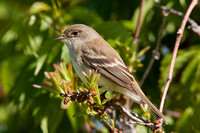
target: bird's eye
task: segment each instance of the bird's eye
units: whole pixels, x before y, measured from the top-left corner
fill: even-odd
[[[77,34],[78,36],[79,32],[75,31],[71,33],[73,34],[72,35],[76,36]]]

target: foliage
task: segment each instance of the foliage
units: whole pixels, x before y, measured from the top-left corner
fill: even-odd
[[[132,70],[137,81],[140,80],[151,58],[151,53],[155,46],[157,40],[162,18],[162,12],[153,1],[146,1],[142,24],[141,32],[138,45],[132,43],[133,37],[136,27],[140,1],[124,0],[98,0],[94,1],[90,0],[73,0],[63,1],[59,0],[43,1],[28,1],[0,0],[0,22],[1,26],[0,33],[0,132],[63,132],[86,132],[85,125],[85,120],[91,124],[93,122],[98,125],[97,130],[105,131],[104,127],[92,118],[87,117],[83,114],[80,114],[87,106],[72,102],[66,111],[60,107],[67,108],[61,104],[60,93],[66,94],[65,90],[70,86],[65,82],[59,81],[59,76],[71,83],[70,88],[74,89],[82,83],[77,78],[72,70],[67,48],[63,43],[52,40],[57,36],[69,25],[77,23],[83,23],[92,27],[112,45],[119,53],[125,62]],[[186,29],[181,43],[176,62],[173,76],[173,80],[170,86],[167,100],[164,108],[166,109],[164,113],[168,116],[169,124],[163,128],[168,132],[174,131],[179,132],[200,132],[199,123],[199,118],[200,102],[199,98],[200,94],[200,56],[199,37],[190,30]],[[160,48],[161,56],[160,60],[154,64],[143,86],[144,92],[153,103],[158,106],[162,95],[162,89],[166,82],[177,30],[180,26],[182,18],[175,15],[168,15],[166,25]],[[171,0],[165,0],[160,3],[185,13],[190,2],[189,0],[181,0],[177,1]],[[199,23],[199,6],[193,12],[190,17]],[[145,127],[136,126],[137,132],[147,131]],[[61,70],[54,64],[63,61],[66,63],[61,65]],[[33,84],[42,85],[42,89],[34,88]],[[143,52],[148,45],[152,48],[150,50]],[[55,67],[55,73],[43,73],[46,71],[53,71]],[[61,73],[67,69],[71,73]],[[61,86],[53,84],[56,80]],[[136,107],[132,110],[139,112]],[[85,86],[88,90],[91,86]],[[81,117],[73,117],[74,114]],[[58,78],[54,75],[59,73]],[[47,74],[51,78],[46,78]],[[68,68],[64,67],[68,64]],[[51,88],[57,88],[56,90]]]

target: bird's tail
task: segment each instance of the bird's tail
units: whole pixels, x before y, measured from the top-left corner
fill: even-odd
[[[158,107],[155,107],[147,98],[146,105],[147,103],[150,107],[151,114],[158,119],[161,119],[162,118],[164,123],[167,124],[167,120],[165,116],[156,108]]]
[[[161,119],[162,118],[165,124],[167,124],[167,120],[165,116],[157,109],[158,108],[154,106],[151,102],[151,101],[148,100],[148,99],[142,91],[137,83],[136,82],[132,84],[132,86],[137,94],[138,94],[141,99],[141,102],[150,106],[150,110],[152,115],[156,117],[157,119]]]

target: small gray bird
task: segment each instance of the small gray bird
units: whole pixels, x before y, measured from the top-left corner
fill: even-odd
[[[86,82],[85,75],[84,77],[83,71],[87,75],[89,75],[89,70],[92,69],[97,70],[101,75],[97,82],[102,89],[110,91],[114,91],[118,92],[127,96],[137,103],[140,104],[146,104],[150,106],[151,113],[157,118],[159,119],[163,118],[163,120],[167,125],[167,121],[165,117],[148,99],[143,92],[130,72],[117,52],[98,34],[95,30],[88,26],[81,24],[76,24],[68,27],[59,37],[55,38],[55,40],[62,40],[67,46],[69,50],[69,54],[74,68],[79,78],[84,82]]]

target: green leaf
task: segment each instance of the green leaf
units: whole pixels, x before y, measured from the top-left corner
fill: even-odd
[[[46,15],[41,14],[44,16],[41,16],[45,18],[41,20],[40,31],[44,31],[49,29],[50,27],[51,29],[51,25],[49,25],[49,23],[53,23],[53,22],[52,18]],[[48,22],[48,23],[47,24],[47,22]]]
[[[196,53],[196,50],[195,50],[191,48],[191,50],[186,50],[188,51],[182,50],[181,49],[178,53],[176,60],[174,69],[173,74],[173,79],[175,74],[176,76],[177,74],[181,69],[182,68],[185,66]],[[168,76],[169,70],[170,65],[172,57],[172,54],[171,54],[167,56],[162,60],[160,69],[161,73],[161,79],[159,80],[160,84],[164,84],[165,83]]]
[[[109,121],[109,119],[107,115],[106,114],[102,114],[100,117],[101,122],[102,120]]]
[[[47,57],[47,53],[45,54],[44,54],[38,58],[40,59],[37,60],[37,64],[34,74],[35,76],[39,74],[37,73],[39,73],[41,69],[44,64]]]
[[[101,103],[100,96],[98,95],[94,96],[93,97],[94,103],[96,103],[100,105]]]
[[[48,117],[43,117],[41,121],[41,125],[40,125],[43,132],[44,133],[48,133]]]
[[[56,59],[59,59],[62,45],[57,44],[59,45],[56,44],[55,46],[55,42],[52,41],[51,44],[48,45],[52,45],[50,46],[52,47],[49,53],[51,54],[48,54],[47,63],[49,64],[54,63],[55,58]]]
[[[3,62],[2,61],[1,76],[2,80],[1,81],[4,89],[7,94],[13,86],[14,87],[16,80],[17,82],[17,76],[18,78],[19,74],[21,74],[24,69],[24,66],[25,68],[27,61],[30,59],[28,58],[30,57],[26,56],[19,55],[8,59]]]
[[[30,52],[33,53],[35,55],[37,56],[35,57],[38,57],[37,52],[39,49],[41,45],[43,40],[42,36],[37,35],[39,36],[34,36],[34,37],[29,35],[28,38],[30,43],[30,47],[32,51]]]
[[[101,104],[103,105],[109,100],[106,99],[104,99]]]
[[[193,115],[194,113],[194,109],[191,107],[187,107],[189,108],[185,109],[184,114],[183,112],[182,116],[178,121],[176,127],[176,131],[183,132],[192,132],[190,119]],[[183,128],[184,127],[186,128]]]
[[[85,112],[78,112],[74,114],[73,117],[82,117],[87,115],[87,113]]]
[[[69,53],[68,49],[66,45],[63,45],[62,49],[61,58],[63,60],[64,60],[67,65],[70,61]]]
[[[142,25],[141,23],[142,26],[144,22],[147,23],[151,23],[148,21],[151,21],[153,16],[154,15],[149,15],[153,13],[152,11],[153,5],[154,7],[154,2],[152,1],[146,1],[144,5],[145,5],[143,10],[142,19],[142,23],[141,21]],[[135,29],[138,21],[139,11],[139,6],[134,13],[133,15],[132,22],[135,27],[134,27]],[[134,29],[133,29],[134,31],[136,30]]]
[[[5,2],[7,1],[1,1],[0,4],[0,20],[3,20],[8,18],[9,14],[9,9],[7,5],[8,3]]]
[[[148,132],[148,128],[145,128],[147,127],[137,125],[136,128],[136,132],[139,133],[147,133]]]
[[[183,84],[189,81],[189,79],[192,79],[192,77],[196,77],[195,76],[199,62],[200,62],[200,52],[199,54],[200,51],[197,53],[196,54],[190,61],[187,66],[184,70],[181,77],[181,83],[183,83]]]
[[[18,33],[13,29],[9,29],[4,35],[1,41],[2,41],[3,44],[6,44],[15,40],[18,38]]]
[[[73,129],[75,133],[77,133],[78,129],[77,126],[78,128],[78,121],[76,121],[80,118],[73,117],[74,113],[76,112],[75,108],[75,104],[73,101],[70,105],[70,106],[67,110],[67,114]]]
[[[88,107],[86,110],[86,113],[89,115],[93,115],[93,111],[92,107]]]
[[[3,105],[1,105],[0,108],[0,122],[6,121],[8,118],[9,114],[6,107]]]
[[[35,4],[34,2],[30,8],[29,13],[32,14],[38,13],[44,11],[50,11],[51,9],[51,8],[47,3],[41,2],[35,2]]]

